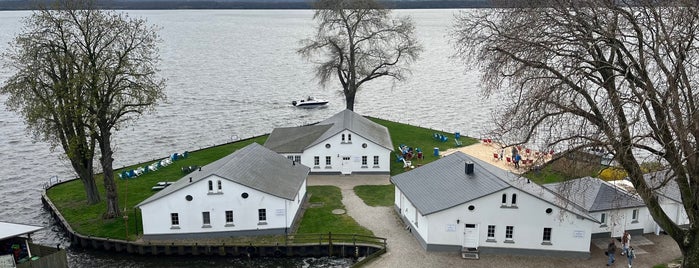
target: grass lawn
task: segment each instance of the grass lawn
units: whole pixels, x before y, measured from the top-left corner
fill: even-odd
[[[373,232],[361,226],[351,217],[346,214],[335,215],[331,212],[335,209],[346,209],[341,202],[342,197],[340,188],[333,186],[307,186],[307,192],[310,196],[310,206],[306,211],[300,223],[297,233],[301,234],[318,233],[327,233],[356,234],[373,236]]]
[[[386,207],[394,205],[394,200],[395,190],[394,185],[361,185],[354,187],[353,191],[369,206],[375,207],[378,206],[382,206]]]
[[[439,159],[439,156],[434,156],[433,152],[435,147],[444,152],[447,149],[470,145],[478,142],[477,139],[461,136],[460,141],[462,146],[457,146],[454,140],[454,133],[449,133],[421,127],[369,117],[369,119],[388,128],[393,144],[394,154],[390,156],[392,157],[390,175],[396,175],[405,171],[403,162],[396,162],[398,146],[404,144],[410,147],[422,149],[423,153],[424,159],[412,158],[412,166],[423,165]],[[449,137],[448,141],[444,142],[439,141],[433,138],[433,133],[438,133]]]

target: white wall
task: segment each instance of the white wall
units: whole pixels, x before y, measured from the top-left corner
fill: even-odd
[[[305,182],[294,201],[288,200],[270,195],[215,176],[201,180],[150,203],[141,206],[144,235],[155,234],[177,234],[234,231],[283,228],[290,226],[294,216],[300,205],[300,200],[305,192]],[[234,220],[232,226],[226,226],[225,210],[233,210]],[[265,225],[258,222],[258,209],[266,209],[267,220]],[[202,212],[210,211],[210,227],[204,229]],[[171,219],[171,213],[178,213],[179,219],[179,229],[172,228]],[[213,180],[214,191],[210,194],[208,187],[208,180]],[[217,191],[217,180],[222,181],[222,192]],[[192,196],[192,201],[186,201],[187,194]],[[245,192],[249,197],[245,199],[241,196]]]
[[[423,239],[427,239],[428,222],[427,222],[425,217],[420,214],[411,202],[404,196],[400,190],[396,187],[395,197],[396,196],[395,202],[396,206],[400,208],[400,212],[399,213],[401,217],[405,217],[408,221],[412,232],[417,232]],[[400,206],[402,201],[402,207]]]
[[[342,156],[346,156],[350,157],[349,163],[351,172],[390,172],[391,151],[348,130],[344,130],[336,135],[320,143],[305,150],[301,158],[301,163],[311,168],[311,172],[341,172],[343,161]],[[320,156],[320,161],[319,165],[314,165],[314,156]],[[331,166],[326,166],[326,156],[331,156]],[[362,166],[362,156],[367,156],[367,166]],[[379,166],[374,165],[374,156],[379,156]],[[342,142],[342,134],[345,134],[345,143]],[[365,148],[361,147],[364,143],[368,146]],[[349,142],[348,135],[351,135],[351,142]],[[330,144],[330,148],[326,148],[326,144]]]
[[[590,239],[590,232],[593,222],[589,220],[583,220],[571,213],[563,211],[551,204],[513,188],[504,190],[452,208],[422,217],[418,217],[419,227],[414,227],[413,213],[414,207],[405,199],[401,212],[413,225],[413,231],[418,231],[428,244],[461,246],[463,244],[465,224],[474,224],[478,225],[479,241],[479,247],[490,247],[586,252],[589,252]],[[513,193],[517,194],[517,208],[502,208],[501,198],[503,193],[507,194],[508,207]],[[551,239],[551,245],[542,245],[544,227],[552,228]],[[488,225],[496,225],[495,242],[486,242]],[[506,226],[514,226],[513,239],[514,243],[505,243],[505,234]],[[552,208],[552,213],[548,214],[544,211],[548,208]],[[472,211],[467,210],[472,204],[476,208]]]
[[[630,230],[643,229],[645,233],[652,232],[650,227],[649,229],[647,220],[649,216],[648,209],[645,207],[638,207],[634,208],[630,208],[618,209],[589,213],[598,220],[601,220],[601,214],[606,213],[606,224],[596,224],[593,228],[593,233],[604,233],[608,232],[612,234],[613,237],[620,237],[625,230]],[[634,221],[632,218],[633,210],[638,209],[638,218]]]
[[[660,204],[663,211],[667,214],[669,218],[673,220],[676,224],[681,225],[690,224],[684,208],[682,204],[676,202],[663,196],[659,196],[658,200]],[[647,213],[647,221],[645,225],[644,232],[654,232],[662,230],[649,213]]]

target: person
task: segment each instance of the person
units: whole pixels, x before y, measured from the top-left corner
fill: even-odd
[[[611,240],[606,251],[608,258],[607,266],[611,266],[615,261],[615,257],[616,247],[614,239]]]
[[[630,233],[629,235],[628,231],[624,231],[621,241],[622,241],[622,252],[619,254],[622,255],[622,256],[626,254],[628,250],[630,241]]]
[[[513,161],[515,157],[518,153],[518,151],[516,147],[514,146],[512,146],[511,153],[511,154]]]
[[[629,247],[626,254],[628,262],[628,267],[631,268],[632,268],[632,264],[633,260],[635,257],[635,253],[633,247]]]
[[[502,161],[504,156],[505,148],[504,147],[502,148],[501,149],[499,157],[499,160]]]
[[[520,167],[519,162],[520,164],[521,156],[518,154],[516,154],[514,158],[514,160],[515,168],[519,168]]]

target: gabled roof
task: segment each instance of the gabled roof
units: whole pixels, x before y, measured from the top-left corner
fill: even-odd
[[[645,206],[644,202],[636,196],[621,188],[615,186],[610,183],[598,178],[586,177],[557,183],[546,184],[543,186],[567,198],[576,205],[589,212],[593,212]]]
[[[577,215],[596,222],[596,219],[584,211],[576,208],[558,206],[562,197],[537,184],[478,159],[467,155],[461,152],[456,152],[438,160],[416,169],[395,176],[390,179],[410,201],[422,215],[428,215],[466,203],[508,188],[515,188],[536,198]],[[465,174],[465,162],[474,162],[474,172],[470,175]]]
[[[668,198],[678,203],[682,203],[682,200],[680,190],[675,178],[671,178],[661,187],[655,190],[655,192]],[[672,170],[664,170],[655,172],[644,174],[644,179],[649,186],[655,188],[660,187],[666,178],[674,177]]]
[[[275,128],[270,135],[264,144],[265,147],[278,153],[301,153],[311,144],[315,142],[322,135],[330,129],[333,125],[309,125],[311,126],[306,126],[282,128]]]
[[[32,233],[45,228],[45,227],[30,225],[13,223],[5,222],[0,221],[0,240],[3,240],[9,238],[15,237],[26,234]]]
[[[301,164],[296,164],[284,157],[256,143],[253,143],[203,167],[199,171],[195,171],[180,179],[176,182],[138,204],[137,206],[141,206],[161,198],[211,176],[217,176],[250,188],[282,198],[293,201],[311,169]]]
[[[307,148],[320,143],[332,137],[345,130],[348,130],[389,150],[392,150],[392,143],[389,132],[387,128],[370,120],[350,110],[346,109],[331,117],[314,125],[297,127],[283,128],[275,128],[266,141],[264,146],[279,153],[301,153]]]
[[[410,201],[422,215],[427,215],[459,205],[510,187],[511,186],[498,178],[501,176],[507,176],[507,173],[500,169],[489,165],[485,166],[461,152],[457,152],[416,169],[391,177],[391,180]],[[470,176],[465,173],[465,161],[474,162],[474,174]]]

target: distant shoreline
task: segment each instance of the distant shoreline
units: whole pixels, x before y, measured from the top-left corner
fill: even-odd
[[[302,1],[277,1],[273,0],[266,2],[237,1],[225,0],[198,1],[176,0],[154,1],[147,1],[102,0],[97,2],[100,9],[135,10],[204,9],[313,9],[310,2]],[[489,0],[462,1],[444,0],[429,1],[381,1],[385,6],[392,9],[440,9],[463,8],[486,8],[493,7]],[[50,0],[29,1],[25,0],[9,0],[5,1],[0,1],[0,11],[19,10],[33,10],[40,6],[53,2]]]

